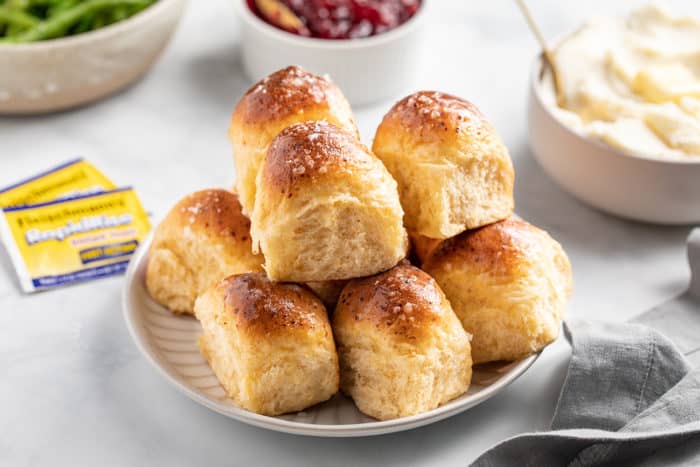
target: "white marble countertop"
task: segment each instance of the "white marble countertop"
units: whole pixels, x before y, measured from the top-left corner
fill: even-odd
[[[0,250],[0,465],[16,466],[239,465],[419,465],[464,466],[492,444],[523,431],[547,429],[568,362],[569,348],[562,340],[547,349],[529,372],[502,393],[477,408],[434,425],[402,433],[362,439],[316,439],[269,432],[230,420],[194,403],[168,385],[138,353],[125,328],[120,307],[121,278],[112,278],[29,296],[22,294],[6,254]],[[88,158],[118,183],[134,185],[147,209],[159,217],[179,197],[198,188],[230,185],[234,177],[226,130],[233,104],[249,84],[240,71],[236,25],[230,0],[192,1],[178,33],[164,56],[146,78],[117,96],[83,109],[41,117],[0,119],[0,185],[77,155]],[[685,288],[688,276],[683,244],[690,227],[657,227],[623,221],[589,209],[560,190],[538,167],[527,147],[525,109],[529,63],[538,49],[511,1],[471,2],[442,0],[431,16],[430,55],[420,86],[450,92],[474,101],[492,121],[510,149],[517,170],[516,203],[519,214],[547,230],[564,245],[572,260],[576,285],[569,315],[604,320],[624,320],[669,298]],[[565,2],[541,0],[530,2],[550,38],[567,31],[591,15],[610,13],[641,2]],[[390,102],[356,111],[361,133],[369,139]],[[700,12],[691,0],[673,3]]]

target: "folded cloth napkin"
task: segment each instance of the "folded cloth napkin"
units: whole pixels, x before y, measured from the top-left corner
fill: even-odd
[[[591,466],[700,466],[700,335],[700,229],[696,229],[689,238],[688,253],[693,277],[688,291],[675,299],[645,313],[630,323],[596,323],[582,322],[565,324],[565,335],[572,347],[572,356],[550,431],[520,435],[502,442],[482,454],[472,465],[477,467],[488,466],[586,467]]]

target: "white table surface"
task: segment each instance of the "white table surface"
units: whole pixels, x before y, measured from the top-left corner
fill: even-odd
[[[550,347],[526,375],[489,402],[451,419],[413,431],[364,439],[314,439],[270,432],[240,424],[197,405],[168,385],[137,351],[126,330],[120,308],[121,276],[30,296],[22,294],[6,254],[0,253],[0,466],[247,465],[419,465],[464,466],[492,444],[520,432],[547,429],[568,362],[569,348],[562,339]],[[238,55],[238,35],[230,0],[193,1],[170,48],[147,77],[119,95],[86,108],[42,117],[0,118],[0,185],[77,155],[85,156],[120,184],[134,185],[147,209],[159,217],[183,194],[203,187],[230,186],[234,176],[226,131],[235,101],[250,84],[243,78]],[[658,227],[623,221],[590,209],[563,192],[542,172],[527,148],[525,110],[528,68],[537,47],[511,1],[470,2],[441,0],[431,15],[430,55],[420,86],[450,92],[472,100],[488,115],[510,149],[516,168],[516,203],[519,214],[548,231],[564,245],[572,261],[576,285],[569,316],[605,320],[624,320],[684,290],[689,275],[683,245],[690,227]],[[531,5],[549,37],[566,32],[588,17],[643,2],[531,0]],[[390,102],[355,110],[360,129],[367,143]],[[671,3],[700,15],[700,6],[688,1]]]

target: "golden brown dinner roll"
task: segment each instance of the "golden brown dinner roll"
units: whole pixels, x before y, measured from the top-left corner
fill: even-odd
[[[357,131],[350,106],[340,90],[328,79],[305,71],[298,66],[291,66],[274,73],[256,84],[245,93],[234,110],[229,130],[229,138],[232,144],[237,175],[237,186],[244,212],[249,215],[252,211],[255,197],[255,179],[270,142],[281,130],[294,123],[311,120],[325,120],[346,129],[357,136]]]
[[[523,221],[510,218],[460,235],[442,242],[422,265],[423,269],[435,279],[445,293],[467,332],[473,334],[472,353],[474,363],[502,360],[515,360],[540,350],[557,338],[565,310],[565,305],[572,288],[572,276],[569,261],[562,247],[545,232]]]
[[[254,252],[259,248],[265,256],[265,268],[270,279],[299,282],[346,279],[365,276],[389,269],[400,261],[407,253],[408,239],[402,223],[403,213],[399,200],[396,183],[381,162],[350,133],[326,122],[311,121],[292,125],[281,132],[272,142],[257,178],[257,193],[251,223]]]
[[[177,313],[192,313],[195,297],[227,275],[252,271],[262,271],[263,255],[254,255],[251,250],[250,221],[241,214],[241,207],[235,194],[221,189],[208,189],[188,195],[174,206],[156,229],[150,249],[147,267],[146,284],[148,291],[155,300]]]
[[[413,415],[430,410],[466,392],[471,380],[471,361],[469,337],[462,327],[445,296],[433,279],[422,271],[405,262],[386,272],[375,276],[350,282],[343,290],[333,317],[333,328],[337,343],[341,369],[341,389],[353,398],[357,406],[363,413],[381,420]]]
[[[241,407],[254,412],[270,416],[301,410],[330,398],[337,392],[339,384],[338,360],[331,328],[323,305],[311,292],[299,285],[272,282],[261,273],[248,273],[226,277],[198,298],[195,305],[195,315],[201,322],[203,333],[199,340],[200,349],[228,394]]]
[[[429,91],[422,91],[409,96],[398,102],[386,115],[377,130],[372,150],[384,163],[398,183],[401,202],[406,214],[405,222],[407,229],[429,238],[442,239],[456,235],[463,231],[503,219],[510,215],[514,206],[513,195],[514,173],[508,152],[495,131],[476,107],[467,101],[447,94]]]

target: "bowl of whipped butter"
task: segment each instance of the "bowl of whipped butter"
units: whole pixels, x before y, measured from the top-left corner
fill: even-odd
[[[565,189],[586,203],[615,215],[642,221],[666,224],[688,224],[700,222],[700,18],[675,15],[655,4],[634,11],[624,18],[600,18],[591,21],[559,42],[553,52],[557,85],[548,66],[538,56],[532,69],[528,122],[530,143],[534,154],[547,173]]]

